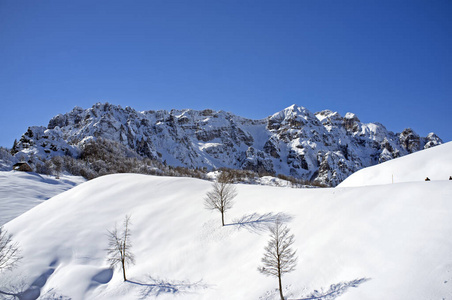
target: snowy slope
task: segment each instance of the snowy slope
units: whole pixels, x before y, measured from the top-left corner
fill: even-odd
[[[62,175],[59,180],[52,176],[43,175],[39,174],[14,171],[0,171],[0,226],[11,220],[40,203],[87,180],[81,177]]]
[[[198,179],[157,177],[141,175],[119,174],[97,178],[56,196],[32,209],[5,225],[22,247],[24,259],[15,273],[5,273],[0,281],[0,290],[20,286],[30,294],[37,291],[46,296],[63,296],[75,299],[216,299],[276,299],[277,280],[263,275],[257,271],[268,237],[265,227],[276,213],[282,213],[295,236],[295,245],[299,258],[298,269],[282,278],[289,299],[308,298],[317,289],[319,295],[344,292],[340,299],[452,299],[452,200],[452,183],[447,181],[418,182],[353,188],[315,189],[298,189],[243,185],[237,185],[238,193],[236,204],[226,215],[227,226],[221,227],[220,214],[204,209],[203,198],[212,183]],[[107,233],[116,223],[120,224],[127,213],[132,216],[132,244],[137,263],[128,270],[129,282],[123,283],[120,272],[111,273],[106,262]],[[239,223],[237,219],[252,219],[272,212],[259,222]],[[308,299],[335,299],[322,297]]]
[[[341,183],[338,187],[345,187],[386,184],[405,182],[418,182],[422,181],[427,177],[432,180],[448,180],[449,176],[452,176],[452,142],[450,142],[439,146],[424,150],[377,165],[360,170],[350,176]]]

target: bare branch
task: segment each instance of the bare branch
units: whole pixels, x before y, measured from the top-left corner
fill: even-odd
[[[130,222],[130,216],[126,215],[124,220],[123,227],[123,231],[119,232],[116,226],[112,231],[108,231],[109,245],[107,250],[108,256],[107,260],[110,264],[111,268],[114,268],[118,265],[120,265],[123,272],[124,281],[127,281],[126,274],[126,267],[131,264],[135,264],[134,254],[131,251],[132,245],[130,240],[131,234],[129,226]]]
[[[12,235],[7,232],[3,227],[0,227],[0,272],[6,270],[14,268],[17,264],[22,258],[20,254],[18,243],[13,242]]]
[[[226,211],[232,208],[233,204],[233,200],[237,195],[237,191],[234,185],[231,184],[231,181],[227,175],[222,176],[223,173],[219,176],[217,181],[212,184],[213,190],[207,193],[204,199],[205,209],[217,210],[221,213],[222,217],[222,224],[224,227],[224,215]]]
[[[257,269],[262,273],[268,276],[278,277],[280,294],[281,300],[284,300],[281,280],[283,274],[291,272],[295,269],[297,262],[296,252],[291,247],[294,242],[294,235],[289,233],[290,231],[278,218],[273,226],[269,227],[270,233],[270,239],[265,249],[264,255],[262,259],[263,266]]]

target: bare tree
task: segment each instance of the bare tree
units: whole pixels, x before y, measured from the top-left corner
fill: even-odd
[[[62,171],[63,164],[63,160],[61,156],[57,156],[52,158],[52,163],[54,168],[55,174],[56,179],[59,179]]]
[[[296,251],[294,251],[291,247],[294,242],[294,235],[289,233],[290,230],[278,218],[273,226],[269,227],[270,233],[270,239],[267,246],[266,245],[264,255],[262,259],[263,267],[257,268],[260,272],[268,276],[273,276],[278,278],[280,295],[281,300],[284,300],[282,289],[282,281],[281,279],[283,274],[288,273],[294,270],[297,263]]]
[[[19,249],[18,244],[12,241],[12,235],[7,232],[3,227],[0,227],[0,272],[4,270],[11,269],[17,264],[22,257],[21,257]]]
[[[222,172],[218,178],[216,182],[213,183],[213,190],[207,193],[204,199],[205,208],[213,210],[217,210],[221,213],[222,221],[222,225],[225,226],[224,219],[224,215],[226,211],[233,207],[233,199],[237,196],[237,192],[236,188],[232,184],[232,180],[230,176],[226,173]]]
[[[130,240],[131,234],[129,226],[130,224],[130,216],[126,215],[123,223],[123,227],[121,232],[117,230],[116,224],[113,231],[108,231],[109,241],[108,256],[108,260],[112,268],[117,267],[115,266],[120,265],[123,273],[123,277],[124,281],[127,281],[126,274],[126,267],[130,264],[135,264],[134,256],[131,251],[132,245]]]

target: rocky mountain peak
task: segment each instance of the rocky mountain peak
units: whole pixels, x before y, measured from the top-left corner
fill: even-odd
[[[270,130],[280,130],[281,128],[290,129],[301,129],[306,125],[312,123],[317,123],[318,120],[316,119],[315,115],[305,108],[294,104],[283,110],[279,112],[274,114],[268,119],[268,123],[267,128]]]

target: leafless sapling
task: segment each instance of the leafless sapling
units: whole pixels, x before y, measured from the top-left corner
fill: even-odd
[[[57,156],[52,158],[52,163],[54,168],[55,174],[56,179],[59,179],[62,171],[63,164],[63,160],[61,156]]]
[[[291,272],[295,269],[297,262],[296,252],[291,247],[294,242],[294,235],[289,233],[290,230],[278,219],[277,219],[274,225],[269,227],[270,233],[270,240],[265,248],[265,252],[262,260],[263,266],[258,268],[260,272],[268,276],[273,276],[278,278],[280,296],[281,300],[284,300],[282,289],[282,281],[281,279],[283,274]]]
[[[232,183],[231,177],[223,172],[213,184],[213,190],[208,192],[204,200],[205,208],[213,210],[217,210],[221,213],[222,223],[223,227],[225,225],[224,216],[226,211],[232,208],[233,204],[233,200],[237,195],[237,191],[235,187]]]
[[[0,272],[9,269],[11,269],[16,266],[16,265],[22,257],[21,258],[19,247],[17,243],[13,242],[12,235],[7,232],[3,227],[0,227]]]
[[[118,265],[121,267],[124,281],[127,281],[126,272],[126,267],[131,264],[135,263],[134,255],[131,251],[132,245],[130,240],[131,234],[129,226],[130,226],[130,216],[126,215],[124,220],[123,225],[122,231],[119,231],[116,226],[113,231],[108,231],[109,242],[108,255],[108,261],[113,269]]]

